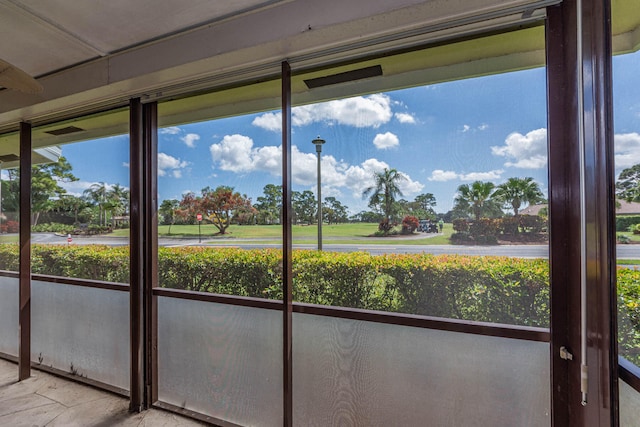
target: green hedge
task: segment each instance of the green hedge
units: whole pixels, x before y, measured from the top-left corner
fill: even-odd
[[[640,215],[626,215],[624,216],[616,216],[616,231],[628,231],[629,227],[633,225],[640,224]]]
[[[549,315],[549,282],[548,261],[541,259],[524,259],[504,257],[416,254],[393,254],[374,256],[364,252],[340,253],[297,250],[293,252],[293,295],[295,301],[319,304],[509,324],[548,327]],[[181,247],[177,248],[159,248],[159,282],[161,287],[274,299],[282,299],[282,255],[280,250],[272,249],[247,250],[232,248]],[[32,245],[32,273],[128,283],[129,279],[129,247]],[[640,270],[618,269],[620,353],[640,365]],[[18,270],[18,244],[0,244],[0,269]]]

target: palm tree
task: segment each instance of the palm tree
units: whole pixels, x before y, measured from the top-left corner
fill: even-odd
[[[494,211],[497,206],[496,201],[492,197],[496,185],[491,182],[476,181],[471,184],[464,184],[459,186],[457,190],[458,194],[454,200],[457,208],[463,209],[467,211],[471,211],[474,216],[476,221],[488,213]]]
[[[99,225],[106,225],[106,213],[105,206],[106,208],[108,188],[107,183],[101,182],[93,184],[87,189],[83,193],[87,199],[98,205],[99,211],[98,221]]]
[[[109,200],[114,214],[121,215],[126,214],[129,209],[129,190],[119,184],[114,184],[108,191],[107,196],[108,200]]]
[[[403,195],[398,185],[399,182],[407,179],[403,174],[394,169],[389,169],[385,168],[383,171],[374,173],[374,185],[364,190],[363,197],[366,197],[370,195],[370,205],[381,205],[386,221],[389,222],[391,217],[394,203],[397,196],[403,196]]]
[[[544,197],[537,183],[533,181],[532,177],[521,178],[515,177],[510,178],[504,183],[498,186],[494,194],[496,198],[506,204],[510,205],[513,210],[515,217],[518,217],[520,208],[523,203],[532,204],[538,203]]]

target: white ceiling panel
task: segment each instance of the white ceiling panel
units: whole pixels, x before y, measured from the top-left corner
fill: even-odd
[[[0,0],[0,58],[34,76],[39,76],[117,51],[174,34],[194,27],[280,2],[283,0],[136,0]]]
[[[278,2],[273,0],[107,0],[9,0],[37,16],[50,21],[104,53],[109,53],[222,18]]]
[[[30,15],[8,2],[0,1],[0,50],[0,58],[8,62],[32,75],[39,75],[84,61],[96,56],[95,51],[79,43],[69,36],[48,25],[34,21]]]

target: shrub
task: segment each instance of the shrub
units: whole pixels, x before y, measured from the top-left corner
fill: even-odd
[[[498,225],[498,221],[488,218],[481,218],[471,224],[469,228],[469,232],[476,242],[481,243],[491,243],[489,242],[497,243]]]
[[[459,232],[468,232],[469,230],[469,222],[465,219],[459,218],[452,220],[452,223],[454,231]]]
[[[7,221],[0,225],[0,232],[5,233],[18,233],[19,231],[19,222],[10,220]]]
[[[617,273],[618,315],[618,347],[620,355],[631,361],[637,365],[640,365],[640,271],[636,269],[618,268]]]
[[[376,256],[361,252],[341,253],[295,250],[293,254],[293,296],[296,301],[309,303],[508,324],[549,327],[549,270],[548,260],[485,256],[411,254],[392,254]],[[161,287],[274,299],[282,299],[282,251],[274,249],[255,249],[188,247],[170,248],[162,247],[158,249],[159,283]],[[125,283],[129,282],[129,247],[54,245],[33,244],[32,249],[32,273]],[[619,354],[640,365],[640,270],[618,269],[617,284],[619,303]],[[0,244],[0,266],[5,270],[18,271],[19,245],[13,244]]]
[[[406,215],[402,221],[402,229],[401,233],[404,234],[412,234],[418,228],[420,224],[418,218],[414,217],[416,216]]]
[[[631,239],[630,237],[623,234],[617,234],[616,239],[617,239],[617,243],[623,244],[627,244],[631,243]]]
[[[399,306],[404,313],[481,321],[547,327],[548,323],[548,264],[546,260],[535,260],[500,257],[478,257],[450,255],[411,254],[413,255],[389,255],[379,256],[380,271],[394,279],[389,284],[394,287],[400,299]]]
[[[546,226],[546,219],[540,216],[534,215],[520,215],[520,226],[527,232],[538,233],[542,231]]]
[[[450,237],[450,241],[454,243],[459,243],[472,242],[473,240],[469,234],[468,232],[456,232],[458,233],[453,233]]]
[[[70,225],[58,223],[46,223],[40,224],[30,227],[32,232],[49,232],[65,234],[69,234],[73,232],[75,228],[73,225]]]
[[[389,233],[397,224],[386,219],[379,223],[378,230],[379,231],[385,234]]]
[[[518,229],[520,224],[518,218],[513,216],[511,217],[506,217],[496,220],[497,224],[498,230],[504,234],[509,235],[513,235],[518,233]]]

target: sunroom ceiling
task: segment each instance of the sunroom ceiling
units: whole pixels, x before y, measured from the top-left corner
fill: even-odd
[[[36,77],[44,75],[158,39],[165,39],[173,34],[180,33],[279,2],[284,0],[241,0],[225,1],[203,0],[105,0],[0,0],[0,37],[3,41],[0,45],[0,58]]]

